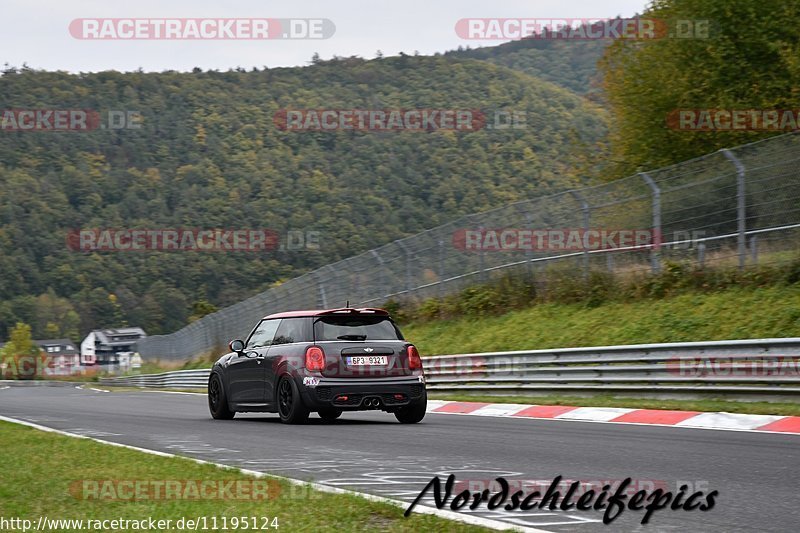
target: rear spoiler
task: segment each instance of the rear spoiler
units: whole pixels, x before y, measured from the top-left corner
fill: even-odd
[[[388,311],[378,308],[351,308],[343,308],[328,310],[321,313],[317,316],[324,316],[346,314],[371,314],[379,316],[389,316]]]

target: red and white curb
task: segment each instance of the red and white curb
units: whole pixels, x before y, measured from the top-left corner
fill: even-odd
[[[749,431],[800,434],[800,416],[755,415],[719,412],[707,412],[597,407],[585,407],[512,404],[429,400],[427,409],[428,413],[443,414],[576,421],[633,424],[739,431]]]

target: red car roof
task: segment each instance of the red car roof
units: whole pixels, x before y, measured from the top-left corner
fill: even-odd
[[[355,313],[371,314],[383,316],[389,316],[389,314],[386,310],[377,308],[336,308],[338,309],[318,310],[311,310],[291,311],[272,314],[263,318],[266,319],[282,318],[305,317],[309,317],[322,316],[336,314],[357,314]]]

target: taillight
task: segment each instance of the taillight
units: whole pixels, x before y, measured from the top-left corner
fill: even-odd
[[[305,368],[311,371],[322,371],[325,367],[325,355],[323,349],[317,346],[311,346],[306,350],[305,357]]]
[[[414,345],[409,345],[407,348],[408,363],[411,370],[422,369],[422,364],[421,359],[419,353],[417,349]]]

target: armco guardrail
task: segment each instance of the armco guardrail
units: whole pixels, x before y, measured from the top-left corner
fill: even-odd
[[[622,393],[653,396],[698,395],[764,397],[800,398],[800,338],[779,338],[723,341],[632,345],[483,353],[427,357],[423,359],[429,390],[438,392],[495,394],[588,393]],[[205,388],[210,370],[202,369],[103,379],[101,384],[159,388]]]
[[[197,369],[195,370],[187,370],[173,371],[155,374],[150,374],[129,376],[112,378],[101,378],[99,383],[107,385],[125,386],[153,388],[189,389],[202,388],[206,388],[210,369]]]

